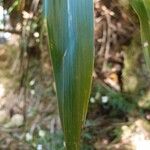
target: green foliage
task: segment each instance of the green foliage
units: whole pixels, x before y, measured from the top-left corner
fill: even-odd
[[[120,111],[124,113],[128,113],[133,109],[133,105],[132,102],[127,100],[122,94],[118,93],[109,93],[108,95],[110,98],[109,105],[112,106],[114,110],[116,110]]]
[[[81,148],[81,150],[93,150],[95,149],[91,147],[93,146],[87,145],[83,145]]]
[[[116,92],[108,88],[102,87],[104,86],[97,85],[94,89],[94,94],[98,92],[102,95],[101,96],[99,100],[100,100],[100,105],[105,105],[103,106],[108,108],[108,109],[112,108],[111,114],[114,115],[114,114],[119,112],[120,114],[121,112],[125,114],[127,113],[130,113],[136,106],[136,105],[133,101],[131,97],[130,97],[125,94],[121,94],[123,93]],[[102,96],[106,96],[108,97],[108,101],[107,103],[103,103],[101,99],[102,99]]]
[[[19,4],[19,0],[15,0],[11,6],[9,7],[8,12],[9,13],[10,13],[17,8]]]
[[[49,133],[48,131],[44,130],[39,130],[38,132],[33,135],[30,135],[28,132],[26,135],[26,139],[27,143],[33,147],[34,149],[38,147],[38,145],[41,145],[44,150],[62,150],[66,149],[64,147],[64,139],[63,134],[61,130],[57,130],[57,131],[53,133]]]
[[[140,21],[141,31],[141,35],[142,43],[144,51],[145,59],[148,66],[150,69],[150,22],[149,24],[150,18],[150,1],[148,0],[131,0],[131,4],[138,16]]]
[[[58,131],[56,132],[48,135],[47,133],[45,137],[41,137],[37,140],[37,144],[38,143],[43,145],[43,149],[48,150],[52,150],[50,149],[55,150],[64,150],[64,144],[63,135],[61,131]]]
[[[70,0],[63,0],[59,1],[53,0],[45,0],[44,3],[45,14],[47,22],[48,31],[49,39],[49,46],[53,65],[54,73],[56,84],[58,101],[60,116],[64,133],[66,144],[67,150],[80,150],[80,140],[81,130],[82,126],[85,121],[88,105],[88,101],[90,93],[93,65],[93,51],[94,47],[93,40],[94,42],[93,33],[93,1],[89,0],[78,0],[74,1]]]
[[[26,137],[26,142],[33,147],[33,149],[37,148],[39,146],[37,145],[42,145],[42,148],[45,150],[65,150],[64,143],[64,137],[62,131],[63,130],[58,130],[53,133],[49,133],[48,131],[44,130],[39,130],[38,132],[32,135],[31,136],[28,132],[26,135],[28,135],[28,140]],[[93,150],[93,149],[92,145],[88,145],[84,143],[83,143],[81,147],[81,150]],[[91,133],[84,133],[83,137],[85,141],[86,139],[87,141],[92,139],[92,137]],[[29,137],[30,136],[32,137]]]

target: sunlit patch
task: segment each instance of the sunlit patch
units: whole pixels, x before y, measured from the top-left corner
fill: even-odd
[[[122,142],[123,144],[127,144],[130,143],[134,150],[150,150],[150,139],[149,130],[149,126],[148,122],[143,119],[139,119],[135,121],[134,121],[132,125],[126,126],[125,125],[121,127],[122,131],[122,138],[121,136]]]
[[[33,13],[28,13],[27,11],[23,11],[22,13],[23,15],[24,20],[25,19],[29,19],[33,17]]]
[[[136,134],[131,138],[133,146],[135,147],[135,150],[150,150],[150,140],[145,139],[145,135],[141,133],[140,134]]]
[[[5,94],[5,89],[3,85],[4,84],[0,84],[0,98],[2,98]]]
[[[7,10],[5,10],[1,5],[0,7],[0,28],[3,29],[9,29],[10,28],[9,21],[9,15]],[[10,38],[11,34],[12,33],[6,32],[0,32],[0,36],[2,39],[2,37],[8,40]],[[3,23],[4,21],[5,18],[5,23]]]

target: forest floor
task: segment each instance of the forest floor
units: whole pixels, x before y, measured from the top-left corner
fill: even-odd
[[[44,150],[49,150],[49,148],[56,150],[62,148],[63,142],[63,138],[59,118],[57,106],[55,86],[52,74],[52,70],[47,52],[43,53],[40,60],[36,58],[32,59],[29,65],[29,73],[26,79],[27,89],[19,88],[22,72],[20,68],[19,58],[20,52],[19,46],[8,42],[0,45],[0,61],[1,65],[0,72],[0,129],[1,134],[0,141],[0,149],[21,150],[27,150],[36,149],[42,145]],[[136,74],[129,71],[124,70],[124,72],[130,74],[130,76],[126,76],[126,80],[132,80],[126,84],[126,88],[130,87],[128,92],[117,92],[111,87],[107,85],[99,78],[94,77],[87,120],[85,126],[83,136],[83,150],[100,150],[104,149],[135,150],[143,150],[148,150],[150,146],[150,126],[149,122],[150,118],[149,101],[148,99],[149,95],[148,84],[141,84],[141,83],[145,81],[145,71],[141,74],[138,70],[142,68],[136,69]],[[137,87],[132,86],[133,83],[138,84],[135,82],[141,82],[138,90]],[[136,88],[136,91],[132,90]],[[112,78],[110,78],[113,82]]]
[[[24,150],[28,150],[35,149],[42,144],[47,143],[43,149],[51,146],[48,145],[48,141],[51,141],[50,137],[58,128],[60,131],[60,124],[58,114],[56,96],[54,87],[54,83],[52,75],[52,70],[51,72],[48,58],[48,63],[43,57],[40,61],[36,59],[32,59],[32,61],[29,65],[30,71],[26,78],[26,88],[21,88],[21,81],[24,76],[24,66],[21,65],[20,56],[21,51],[19,45],[19,37],[12,35],[11,40],[7,42],[0,44],[0,105],[0,149],[13,150],[18,150],[16,149]],[[48,139],[45,138],[45,141],[43,141],[43,135],[46,136],[48,135]],[[47,74],[43,74],[45,70],[47,70]],[[15,37],[15,45],[13,41],[12,41]],[[63,142],[62,138],[59,142]],[[43,63],[40,62],[44,59]]]

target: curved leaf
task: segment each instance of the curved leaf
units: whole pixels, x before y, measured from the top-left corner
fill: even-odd
[[[141,31],[141,35],[142,43],[144,51],[144,55],[145,57],[146,63],[149,69],[150,69],[150,1],[148,0],[131,0],[131,4],[138,16],[140,21]]]
[[[47,23],[49,39],[49,44],[53,66],[54,73],[56,84],[57,93],[58,101],[60,116],[65,137],[67,150],[79,150],[80,145],[80,141],[81,129],[85,119],[87,111],[92,77],[93,63],[93,51],[94,47],[93,40],[93,0],[45,0],[45,11]]]

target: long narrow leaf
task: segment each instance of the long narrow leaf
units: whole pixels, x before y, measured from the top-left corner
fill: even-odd
[[[145,57],[146,63],[150,71],[150,0],[131,0],[131,4],[138,16],[140,21],[141,31],[141,37],[144,51],[144,55]]]
[[[88,105],[88,101],[90,93],[91,82],[92,78],[93,62],[93,51],[94,47],[93,40],[93,0],[45,0],[45,11],[47,23],[49,39],[49,44],[53,66],[54,73],[56,84],[58,101],[60,116],[65,137],[67,150],[80,150],[80,138],[81,134],[82,126],[85,121]]]

